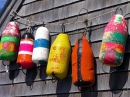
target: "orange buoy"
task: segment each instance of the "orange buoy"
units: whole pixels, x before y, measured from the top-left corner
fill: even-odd
[[[72,54],[72,81],[76,86],[83,87],[89,87],[93,85],[95,81],[95,77],[94,64],[94,56],[91,48],[88,41],[84,36],[83,38],[82,38],[78,40],[77,41],[73,49]]]
[[[32,60],[33,45],[33,41],[34,39],[33,35],[30,33],[24,33],[22,36],[22,38],[20,42],[20,45],[18,54],[17,63],[21,65],[23,68],[28,68],[26,69],[31,68],[32,68],[34,64]]]

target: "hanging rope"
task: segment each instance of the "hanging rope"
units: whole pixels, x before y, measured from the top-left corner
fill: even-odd
[[[77,21],[80,14],[83,9],[86,10],[87,10],[87,14],[88,12],[88,10],[84,8],[81,9],[78,14],[75,20],[76,21],[69,21],[65,20],[67,21],[63,24],[70,24],[79,23],[83,23],[86,19],[87,18],[89,21],[97,18],[112,12],[117,11],[115,10],[120,9],[128,5],[129,5],[130,2],[128,2],[128,3],[120,7],[117,7],[117,8],[107,12],[91,18],[88,18],[88,16],[86,17],[84,21]],[[23,19],[24,21],[28,21],[28,19],[22,18],[24,17],[18,14],[18,13],[13,11],[11,15],[10,13],[11,16],[16,16],[20,19]],[[44,24],[45,25],[61,25],[64,23],[44,23]],[[38,24],[36,25],[40,25],[44,22],[37,22],[33,20],[29,21],[32,23]]]

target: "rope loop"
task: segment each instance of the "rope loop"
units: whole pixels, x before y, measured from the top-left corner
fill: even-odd
[[[116,67],[113,71],[109,72],[106,72],[104,68],[104,64],[102,64],[102,71],[105,73],[112,73],[116,71],[117,69]]]
[[[118,12],[119,10],[121,13],[121,15],[123,15],[123,11],[122,8],[118,7],[117,9],[116,7],[115,14],[119,13]]]
[[[8,69],[9,65],[6,65],[4,62],[4,60],[2,60],[2,65],[6,67],[5,68],[6,72],[10,71]]]
[[[23,67],[22,70],[23,74],[25,74],[25,75],[27,74],[23,71]]]
[[[2,60],[2,65],[4,66],[8,66],[10,65],[6,65],[4,62],[4,60]]]

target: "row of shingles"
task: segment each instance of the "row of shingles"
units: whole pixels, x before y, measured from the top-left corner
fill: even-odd
[[[78,89],[78,87],[74,86],[72,82],[71,83],[71,78],[67,78],[63,80],[59,80],[58,82],[52,83],[51,80],[46,81],[46,84],[44,81],[36,82],[33,83],[33,86],[32,91],[28,85],[27,87],[27,83],[20,83],[12,85],[8,85],[0,86],[0,90],[2,94],[4,92],[2,92],[4,88],[6,89],[7,87],[7,91],[10,91],[7,94],[9,93],[16,96],[20,96],[37,95],[46,95],[59,94],[72,93],[81,92]],[[94,90],[92,91],[97,92],[109,91],[120,90],[125,90],[130,89],[129,82],[130,79],[129,76],[130,75],[129,72],[120,73],[122,72],[119,73],[107,74],[102,75],[98,75],[97,77],[97,81],[94,87]],[[87,89],[83,89],[84,92],[87,92]],[[15,92],[15,93],[13,92],[14,90]]]
[[[47,95],[37,96],[39,95],[33,97],[119,97],[120,96],[121,97],[130,97],[130,96],[129,96],[130,92],[129,90],[124,90],[122,91],[118,90],[116,91],[109,91],[95,92],[89,92],[83,93],[85,92],[81,93],[74,93],[70,94],[72,93],[68,94],[63,94],[51,95]],[[17,96],[20,97],[22,96]],[[29,97],[31,97],[30,95]]]
[[[107,18],[105,18],[105,22],[99,23],[98,21],[97,25],[94,25],[98,27],[98,25],[100,25],[104,24],[102,28],[101,26],[101,29],[98,29],[98,28],[94,31],[92,31],[96,33],[92,33],[91,40],[92,41],[97,41],[101,40],[101,38],[103,34],[102,34],[104,27],[108,21],[109,21],[111,16]],[[76,23],[78,24],[66,25],[65,24],[66,31],[70,32],[71,33],[72,33],[70,36],[70,37],[73,36],[73,31],[74,32],[76,32],[80,29],[82,29],[86,26],[82,23]],[[50,34],[54,36],[52,37],[54,37],[59,33],[61,32],[61,26],[58,25],[57,27],[52,26],[47,28],[50,30]],[[25,30],[21,31],[22,35],[25,31],[23,31]],[[56,32],[54,32],[55,29],[56,31],[57,29],[57,34],[55,34]],[[102,22],[103,20],[103,19],[99,17]],[[95,21],[92,21],[93,24],[95,24]],[[71,41],[71,43],[75,42],[76,41]],[[123,8],[126,9],[128,8]],[[91,18],[91,13],[90,16]],[[128,21],[129,23],[129,18]],[[53,38],[52,41],[53,43]],[[82,18],[83,20],[83,17]],[[35,31],[34,32],[35,34]]]
[[[29,15],[30,17],[30,13],[32,17],[34,13],[35,14],[39,14],[38,13],[42,14],[43,12],[50,11],[45,14],[47,15],[48,14],[48,16],[46,17],[52,17],[52,15],[49,15],[49,13],[52,13],[51,9],[52,10],[54,10],[54,7],[59,7],[57,8],[62,7],[64,6],[62,5],[67,5],[71,3],[75,3],[79,0],[70,0],[72,1],[66,0],[63,1],[59,0],[42,0],[44,1],[39,1],[29,4],[26,5],[22,7],[20,11],[19,10],[19,14],[20,14],[27,17]],[[26,23],[25,20],[24,23]],[[37,19],[37,16],[36,17]]]
[[[68,0],[63,0],[65,1],[57,0],[42,0],[40,1],[39,1],[27,4],[27,5],[22,6],[21,11],[20,9],[19,14],[21,14],[25,17],[35,14],[42,12],[48,11],[49,10],[53,10],[55,8],[56,9],[60,7],[64,7],[65,6],[73,4],[71,3],[82,2],[78,0],[70,0],[72,1]],[[23,9],[24,11],[26,8],[26,13],[23,13]]]
[[[101,90],[103,88],[104,90],[104,86],[102,88],[101,86]],[[108,86],[107,84],[106,86]],[[124,76],[124,75],[123,74],[123,76]],[[102,79],[102,78],[101,77],[101,79]],[[122,88],[122,87],[121,86],[121,88]]]
[[[90,22],[92,22],[93,26],[97,26],[103,24],[103,25],[107,23],[110,19],[113,14],[114,16],[114,11],[113,13],[109,14],[111,13],[107,14],[107,18],[106,19],[105,16],[100,17],[96,19],[91,20]],[[71,32],[70,33],[80,29],[82,29],[86,26],[82,23],[77,23],[73,24],[65,25],[66,32],[67,31]],[[61,32],[61,26],[57,25],[48,25],[46,26],[50,31],[50,33],[51,35]],[[101,14],[98,14],[101,12],[102,13],[105,11],[103,10],[99,12],[95,12],[89,15],[89,17],[93,17]],[[125,13],[123,14],[128,13],[129,6],[127,6],[123,8],[124,12]],[[83,20],[86,16],[87,15],[83,15],[81,16],[80,16],[78,20],[80,21],[80,20],[84,21]],[[91,40],[97,41],[95,40],[99,37],[95,37]],[[107,10],[111,11],[111,7],[110,9],[106,9],[105,12],[109,11]],[[96,33],[98,34],[93,34],[94,36],[99,34],[101,32]],[[23,31],[25,30],[21,31],[21,33],[25,32]],[[129,17],[128,15],[127,19]],[[113,9],[115,9],[114,7]],[[105,18],[105,20],[103,19]]]
[[[23,4],[24,5],[32,3],[38,1],[36,0],[25,0]]]
[[[14,84],[21,83],[26,82],[24,81],[29,82],[30,82],[34,81],[32,82],[44,81],[51,80],[52,78],[48,76],[47,75],[45,71],[46,71],[45,67],[41,69],[43,70],[41,71],[39,71],[39,70],[35,68],[33,69],[29,72],[29,70],[27,71],[27,75],[26,75],[20,70],[12,71],[11,70],[9,74],[7,73],[1,73],[0,76],[2,79],[0,81],[1,84],[0,85],[11,84],[12,84],[12,80]],[[125,71],[129,70],[129,57],[126,57],[130,55],[126,54],[124,58],[124,62],[121,67],[117,68],[119,69],[118,72],[120,71],[121,72],[127,72]],[[97,60],[96,58],[95,67],[97,73],[96,76],[104,74],[104,72],[102,70],[101,63],[98,58]],[[71,76],[71,67],[70,67],[67,77],[68,78],[72,77]],[[111,68],[108,66],[109,67],[105,67],[105,69],[108,73],[110,69],[112,70],[112,68]],[[14,76],[13,74],[14,72]]]
[[[77,17],[75,16],[79,13],[80,9],[84,7],[88,9],[90,11],[88,12],[93,12],[95,9],[95,12],[98,8],[98,11],[96,15],[100,14],[100,11],[99,10],[103,9],[101,8],[106,8],[112,5],[116,5],[114,3],[110,5],[108,4],[107,3],[105,7],[102,7],[100,4],[100,3],[95,5],[95,8],[89,7],[91,6],[85,6],[88,4],[93,5],[93,0],[92,1],[88,3],[87,1],[83,1],[81,2],[75,3],[71,5],[66,6],[62,8],[53,9],[45,12],[32,15],[33,17],[34,15],[35,21],[39,22],[43,21],[48,22],[58,21],[65,18],[71,18],[72,21],[74,17]],[[21,29],[23,28],[27,28],[23,25],[21,25],[20,27]],[[53,25],[51,26],[49,26],[47,27],[51,29]],[[86,11],[82,11],[82,13],[86,13]],[[118,2],[118,4],[122,3],[120,2],[122,1]],[[71,28],[71,26],[69,25],[67,26]],[[24,18],[28,18],[30,17],[26,17]],[[126,1],[123,2],[126,3]],[[24,20],[25,24],[26,24],[26,23]],[[54,30],[51,31],[54,32]],[[90,17],[92,16],[91,14]],[[99,2],[98,0],[97,2]]]
[[[115,5],[120,3],[124,3],[129,0],[127,0],[123,1],[125,0],[116,0],[118,1],[110,0],[106,1],[102,0],[98,1],[91,0],[93,1],[89,1],[81,0],[83,1],[75,0],[70,0],[72,1],[68,0],[63,0],[65,1],[57,0],[52,0],[50,1],[44,0],[40,1],[37,1],[32,3],[28,3],[28,4],[24,6],[23,4],[23,6],[19,12],[19,13],[23,14],[23,16],[27,17],[29,15],[34,15],[32,14],[43,12],[47,10],[51,10],[55,8],[63,7],[77,3],[84,1],[85,1],[85,5],[81,6],[87,8],[88,10],[89,8],[91,12],[93,8],[94,10],[95,8],[98,9],[110,6],[111,5]],[[23,10],[27,9],[29,9],[25,12],[27,13],[25,13],[20,12]],[[36,6],[39,5],[39,6],[37,9]],[[34,8],[36,9],[32,10],[34,6]],[[95,4],[96,2],[96,6]],[[46,5],[47,4],[49,5]]]

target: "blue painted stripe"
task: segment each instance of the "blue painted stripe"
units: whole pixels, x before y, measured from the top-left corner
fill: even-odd
[[[41,47],[50,49],[49,48],[49,41],[45,39],[38,39],[34,41],[34,48]]]

